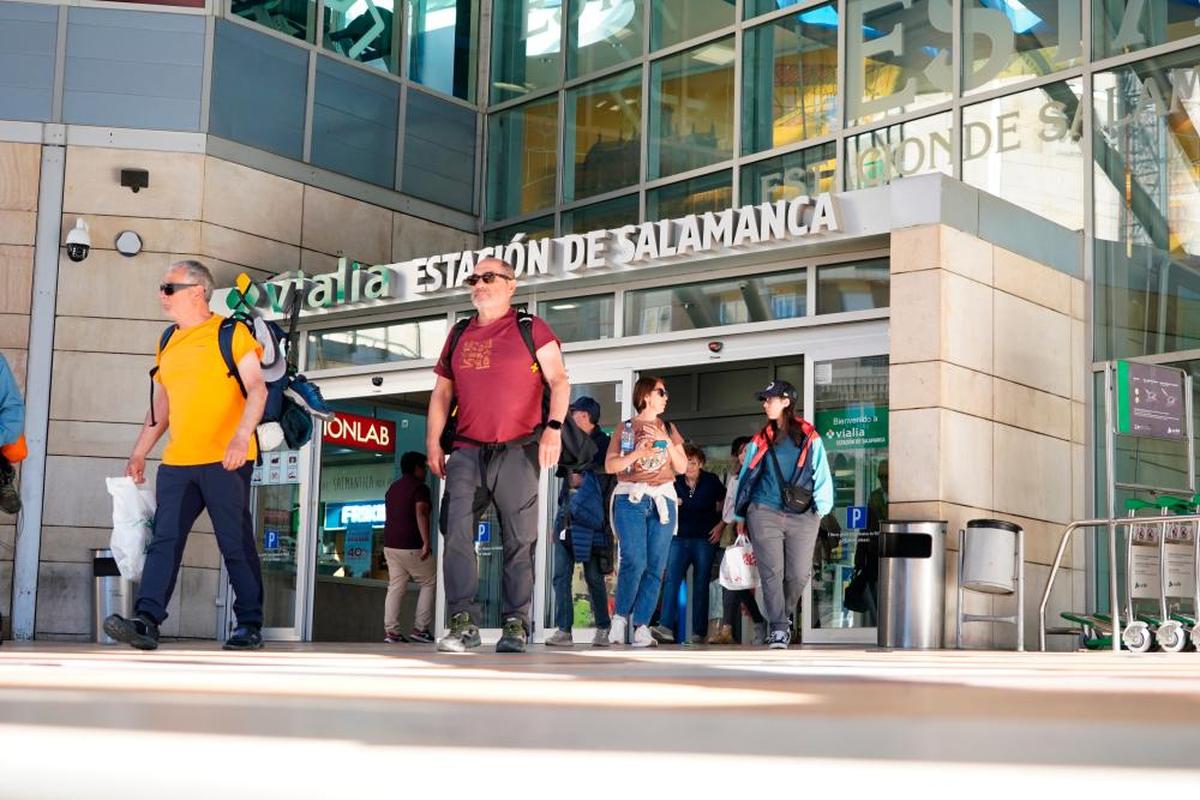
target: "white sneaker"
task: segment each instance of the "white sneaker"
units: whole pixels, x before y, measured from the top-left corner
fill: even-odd
[[[636,648],[655,647],[658,643],[652,635],[648,626],[643,625],[636,628],[633,635],[631,646]]]
[[[608,640],[609,644],[624,645],[626,638],[627,622],[626,618],[620,615],[613,615],[608,633]]]

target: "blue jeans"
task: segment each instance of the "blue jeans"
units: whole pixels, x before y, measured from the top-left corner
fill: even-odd
[[[571,589],[575,564],[572,553],[565,542],[556,537],[554,544],[554,564],[553,585],[555,600],[555,624],[560,630],[569,631],[573,628],[574,607]],[[584,564],[584,576],[588,589],[596,627],[607,629],[610,625],[607,591],[597,557],[593,554]]]
[[[704,635],[708,627],[709,611],[709,588],[712,566],[717,548],[705,538],[676,538],[671,543],[663,591],[663,599],[660,623],[676,632],[677,641],[681,641],[680,633],[677,629],[680,588],[689,566],[693,567],[690,605],[692,612],[692,634]]]
[[[673,500],[668,502],[668,523],[661,523],[653,498],[645,497],[638,503],[631,502],[627,495],[616,495],[613,500],[612,522],[620,544],[619,572],[616,593],[616,613],[629,618],[634,627],[648,624],[656,607],[668,553],[677,522],[677,506]]]
[[[144,613],[160,625],[167,617],[167,607],[174,590],[189,532],[202,511],[207,509],[235,594],[234,610],[238,625],[262,626],[263,620],[263,583],[249,505],[252,462],[230,473],[219,463],[190,466],[160,465],[156,480],[156,511],[152,539],[146,555],[135,611]]]

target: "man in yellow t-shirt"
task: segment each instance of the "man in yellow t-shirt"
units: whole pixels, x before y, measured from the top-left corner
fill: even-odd
[[[260,366],[262,348],[244,325],[235,326],[231,349],[246,396],[228,369],[219,348],[218,333],[223,318],[208,309],[215,283],[207,267],[194,260],[173,263],[158,290],[162,308],[176,326],[157,356],[151,407],[125,470],[139,485],[145,481],[146,457],[165,432],[171,432],[156,479],[157,512],[132,620],[114,614],[106,619],[103,629],[114,638],[146,651],[158,647],[158,627],[166,618],[188,535],[199,514],[207,508],[236,597],[234,607],[238,625],[226,642],[225,649],[257,649],[262,647],[262,580],[249,505],[251,473],[257,453],[253,434],[261,418],[268,394]]]

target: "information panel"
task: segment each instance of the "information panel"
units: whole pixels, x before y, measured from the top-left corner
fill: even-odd
[[[1184,379],[1182,373],[1175,368],[1124,361],[1117,361],[1117,433],[1135,436],[1179,440],[1185,439],[1185,424]]]

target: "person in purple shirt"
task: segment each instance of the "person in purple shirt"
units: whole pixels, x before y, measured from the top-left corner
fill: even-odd
[[[384,553],[389,573],[389,580],[384,609],[385,642],[392,643],[411,641],[431,644],[436,584],[436,562],[431,556],[430,524],[431,510],[431,492],[426,483],[427,461],[425,454],[407,451],[401,458],[401,478],[393,483],[385,495]],[[400,607],[410,579],[416,581],[420,587],[413,631],[407,637],[402,633],[399,617]]]

